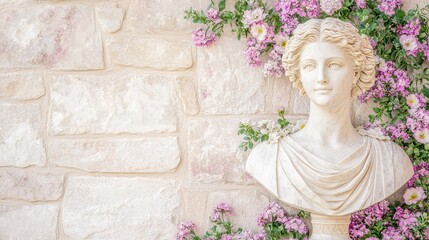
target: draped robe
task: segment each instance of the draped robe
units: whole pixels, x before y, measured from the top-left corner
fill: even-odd
[[[278,143],[272,144],[264,142],[256,146],[249,155],[245,170],[280,200],[287,204],[297,208],[309,211],[316,214],[327,215],[345,215],[363,209],[388,197],[406,183],[413,176],[413,167],[408,156],[401,147],[391,141],[363,135],[364,142],[350,154],[339,162],[332,163],[321,158],[303,148],[289,136],[280,139]]]

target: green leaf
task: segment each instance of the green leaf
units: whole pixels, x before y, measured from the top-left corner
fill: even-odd
[[[226,1],[227,0],[221,0],[218,5],[218,9],[219,11],[223,11],[225,9]]]
[[[253,146],[253,142],[249,142],[249,144],[248,144],[250,149],[252,149],[254,145]]]
[[[373,108],[373,111],[376,113],[380,113],[381,111],[381,109],[379,108]]]
[[[429,89],[426,87],[424,87],[424,89],[422,91],[425,97],[429,98]]]

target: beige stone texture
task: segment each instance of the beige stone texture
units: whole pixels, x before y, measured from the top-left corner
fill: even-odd
[[[292,104],[291,114],[308,114],[310,109],[310,102],[308,97],[306,96],[302,96],[299,94],[299,90],[295,88],[292,88],[291,93],[291,97],[292,101],[291,106]]]
[[[291,99],[291,91],[292,91],[290,82],[287,78],[283,77],[281,78],[277,78],[269,79],[274,82],[273,96],[272,101],[273,101],[272,112],[273,112],[277,113],[279,109],[285,109],[288,114],[289,110],[289,107]]]
[[[45,94],[45,89],[43,80],[41,76],[37,74],[31,73],[8,73],[4,74],[0,74],[0,99],[9,100],[26,100],[37,99]]]
[[[172,0],[154,0],[150,1],[142,0],[132,0],[130,5],[129,22],[129,29],[134,32],[178,32],[182,33],[184,32],[190,33],[191,23],[184,19],[184,11],[192,7],[198,7],[198,1],[194,0],[184,0],[180,1]]]
[[[171,172],[176,168],[180,161],[180,151],[176,137],[146,137],[148,138],[128,139],[114,139],[110,140],[100,139],[56,139],[49,141],[49,157],[54,165],[77,168],[93,172]]]
[[[43,166],[46,161],[45,148],[42,135],[43,127],[41,119],[42,115],[41,109],[39,104],[32,103],[18,104],[0,104],[0,166],[8,166],[25,167],[33,165]]]
[[[208,48],[201,47],[197,49],[197,62],[198,96],[200,105],[200,109],[203,114],[247,114],[262,113],[266,111],[265,100],[265,85],[266,81],[263,77],[261,68],[255,68],[248,65],[245,60],[244,55],[245,42],[230,38],[225,38]]]
[[[27,4],[31,4],[32,2],[32,0],[0,0],[0,8],[14,6]]]
[[[190,68],[193,64],[191,52],[191,44],[189,41],[177,40],[170,40],[159,38],[146,38],[124,37],[107,38],[106,42],[110,58],[113,64],[121,66],[126,66],[140,68],[145,68],[161,70],[182,70]]]
[[[101,76],[83,75],[71,75],[54,77],[51,82],[51,93],[48,126],[50,134],[112,133],[120,133],[124,132],[133,133],[164,132],[176,132],[177,118],[177,101],[175,81],[175,77],[158,75],[117,73],[110,75]]]
[[[125,13],[125,10],[119,5],[120,4],[107,2],[108,3],[101,3],[97,4],[96,8],[97,18],[100,25],[101,30],[104,32],[109,33],[113,33],[121,29]]]
[[[45,172],[33,172],[28,170],[14,169],[0,169],[0,199],[11,199],[31,201],[38,201],[57,200],[62,195],[64,178],[62,174]]]
[[[187,147],[188,155],[188,168],[187,173],[191,182],[196,183],[207,183],[224,182],[246,184],[254,181],[244,171],[245,160],[247,155],[238,148],[241,141],[241,137],[237,135],[239,119],[209,119],[207,120],[193,120],[189,122]]]
[[[77,176],[69,178],[62,205],[62,216],[63,228],[67,239],[145,239],[171,239],[175,230],[175,220],[178,216],[181,202],[180,186],[176,181],[135,177],[99,177]]]
[[[9,240],[57,240],[57,220],[59,207],[51,204],[41,204],[39,205],[30,205],[14,206],[0,205],[0,239]]]
[[[197,97],[195,85],[190,77],[178,77],[176,81],[178,89],[179,96],[181,100],[182,104],[184,110],[187,115],[196,115],[199,111],[199,106],[197,101]]]
[[[3,29],[0,37],[0,68],[41,68],[64,69],[78,70],[99,69],[104,68],[102,43],[100,35],[96,27],[93,14],[91,7],[86,5],[77,4],[75,5],[39,5],[23,8],[7,8],[0,10],[0,29]]]
[[[352,122],[355,127],[359,126],[363,126],[367,123],[369,123],[369,117],[367,117],[371,114],[373,115],[375,114],[373,110],[373,108],[377,107],[379,105],[375,103],[371,101],[370,101],[366,103],[362,103],[358,100],[354,100],[352,107],[351,113],[352,115]]]

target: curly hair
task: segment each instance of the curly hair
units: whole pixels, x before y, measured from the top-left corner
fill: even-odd
[[[375,62],[373,50],[367,36],[361,36],[356,28],[350,23],[333,18],[327,18],[325,19],[312,19],[298,26],[289,40],[285,48],[282,60],[283,66],[286,71],[285,75],[288,77],[294,87],[298,88],[300,95],[306,95],[300,77],[299,65],[301,52],[306,44],[317,41],[329,42],[334,44],[345,52],[347,56],[351,57],[354,62],[354,69],[356,80],[351,91],[351,97],[355,98],[371,87],[375,81]]]

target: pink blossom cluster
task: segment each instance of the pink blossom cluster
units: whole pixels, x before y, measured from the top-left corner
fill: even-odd
[[[282,32],[290,36],[299,23],[296,16],[303,17],[307,17],[314,18],[318,17],[319,13],[319,4],[317,0],[302,0],[304,1],[296,0],[277,0],[274,4],[274,10],[280,17],[281,21],[283,24],[282,28]]]
[[[369,231],[369,226],[383,219],[383,218],[389,209],[389,202],[386,200],[384,200],[376,204],[375,204],[368,208],[354,213],[351,216],[351,222],[349,226],[349,233],[351,238],[356,239],[360,239],[364,237]]]
[[[395,12],[395,9],[400,9],[403,3],[403,0],[380,0],[382,1],[377,1],[379,2],[377,7],[380,11],[384,13],[388,16],[392,16]]]
[[[257,38],[249,38],[247,41],[245,53],[246,60],[251,66],[256,67],[261,66],[262,64],[261,54],[263,50],[266,46],[266,44],[260,43],[255,39]]]
[[[284,76],[285,72],[284,68],[282,66],[282,60],[281,62],[283,51],[283,47],[276,45],[275,45],[273,49],[269,54],[269,58],[265,64],[264,65],[264,76],[269,76],[280,77]]]
[[[195,45],[200,46],[209,46],[217,40],[217,36],[213,33],[211,32],[207,32],[203,29],[202,28],[198,28],[198,29],[193,31],[192,34],[192,39]]]
[[[211,9],[208,9],[206,13],[206,17],[210,20],[216,23],[221,21],[220,17],[220,13],[218,9],[214,8],[209,8]]]
[[[196,227],[196,225],[191,221],[186,221],[184,222],[179,224],[178,227],[178,231],[176,234],[175,240],[186,240],[194,230]]]
[[[382,233],[383,239],[400,240],[405,240],[405,237],[401,234],[400,230],[395,228],[391,226],[389,226],[383,230]]]
[[[401,35],[407,35],[418,36],[420,32],[421,27],[420,20],[421,19],[417,18],[406,22],[408,23],[403,26],[399,26],[398,29],[398,34]]]
[[[225,203],[220,203],[214,208],[214,212],[210,219],[212,220],[210,221],[217,221],[221,220],[221,217],[225,214],[232,214],[232,207]]]
[[[385,62],[385,66],[379,68],[376,76],[376,80],[374,86],[373,86],[359,97],[360,101],[365,102],[371,98],[381,98],[385,96],[399,96],[406,97],[409,93],[407,89],[410,85],[411,79],[409,78],[404,70],[394,67],[394,63],[391,61]]]
[[[429,177],[429,163],[425,162],[422,162],[414,166],[414,174],[412,178],[407,182],[407,186],[410,187],[415,187],[415,182],[419,179],[425,177]]]
[[[283,209],[276,203],[272,202],[263,210],[260,214],[257,219],[258,225],[262,227],[270,223],[275,222],[281,223],[285,229],[287,231],[291,233],[306,234],[309,232],[308,228],[304,221],[300,218],[296,216],[292,217],[288,217]],[[306,239],[308,238],[303,238]]]
[[[366,8],[367,4],[366,6],[366,0],[356,0],[357,7],[361,9]]]
[[[390,125],[385,129],[383,131],[385,135],[390,136],[391,140],[399,139],[403,139],[405,143],[406,142],[411,138],[407,132],[407,125],[401,122],[397,122],[396,124]]]
[[[331,16],[335,12],[340,9],[343,5],[344,0],[320,0],[321,9],[327,14]]]
[[[308,229],[304,221],[300,218],[295,216],[296,217],[286,217],[287,216],[277,219],[277,222],[279,222],[283,224],[285,229],[289,232],[293,233],[295,232],[301,234],[306,234],[308,233]]]
[[[417,225],[418,223],[416,216],[416,214],[407,209],[402,209],[401,207],[397,207],[393,219],[398,221],[398,222],[400,233],[408,239],[415,239],[414,235],[411,231],[413,227]]]

